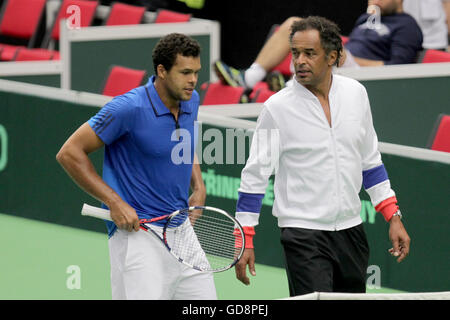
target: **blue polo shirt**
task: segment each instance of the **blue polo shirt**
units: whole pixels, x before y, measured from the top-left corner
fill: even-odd
[[[163,103],[154,87],[155,75],[144,85],[115,98],[104,106],[87,122],[105,144],[103,167],[103,179],[119,196],[136,210],[140,219],[160,216],[188,206],[189,192],[196,141],[194,133],[194,128],[199,106],[199,95],[195,90],[190,101],[181,101],[178,122]],[[111,236],[117,228],[114,223],[107,221],[108,235]]]
[[[385,65],[415,63],[419,52],[422,48],[423,37],[421,29],[413,17],[405,13],[391,15],[381,16],[380,23],[375,26],[368,21],[369,15],[365,14],[361,15],[358,19],[353,30],[349,36],[349,40],[345,46],[354,56],[372,60],[384,61]]]

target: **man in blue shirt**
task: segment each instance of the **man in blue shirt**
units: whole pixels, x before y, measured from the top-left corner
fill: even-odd
[[[351,33],[345,47],[351,54],[358,65],[363,66],[376,66],[398,64],[416,63],[418,53],[422,48],[423,36],[420,27],[413,17],[408,14],[403,12],[402,0],[370,0],[368,13],[361,15],[356,22],[355,27]]]
[[[194,123],[198,117],[199,95],[194,89],[197,83],[200,67],[200,47],[197,41],[184,35],[175,33],[162,37],[154,49],[152,55],[155,73],[146,84],[115,98],[104,106],[97,114],[75,131],[62,147],[57,156],[58,161],[77,184],[88,193],[102,202],[104,207],[109,208],[113,222],[107,222],[111,265],[112,299],[216,299],[213,277],[183,266],[173,258],[158,239],[144,232],[132,232],[139,230],[139,219],[157,217],[191,205],[204,205],[206,194],[199,165],[195,160]],[[102,179],[97,173],[88,157],[90,153],[104,146],[105,150]],[[181,152],[190,152],[186,156],[173,151],[180,142],[184,147]],[[189,198],[189,186],[194,190]]]

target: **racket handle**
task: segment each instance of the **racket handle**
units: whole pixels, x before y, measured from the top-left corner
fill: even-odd
[[[89,216],[101,219],[112,221],[109,210],[93,206],[87,204],[83,204],[81,214],[85,216]]]

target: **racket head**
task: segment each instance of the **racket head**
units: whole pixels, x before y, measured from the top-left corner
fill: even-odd
[[[163,240],[171,253],[177,260],[194,269],[204,272],[221,272],[230,269],[238,262],[242,255],[245,247],[245,240],[243,228],[235,218],[225,211],[218,208],[207,206],[195,206],[175,211],[168,217],[163,229]],[[239,246],[235,245],[239,242]]]

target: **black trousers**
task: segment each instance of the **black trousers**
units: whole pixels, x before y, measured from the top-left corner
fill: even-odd
[[[298,228],[281,228],[281,240],[284,250],[286,265],[286,270],[289,283],[290,297],[315,292],[341,292],[366,293],[366,276],[368,264],[369,250],[367,239],[362,224],[359,225],[348,229],[337,231],[327,231]]]

